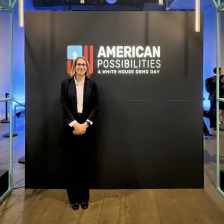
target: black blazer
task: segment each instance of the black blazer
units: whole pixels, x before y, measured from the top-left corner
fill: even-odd
[[[206,89],[209,94],[208,100],[209,99],[211,101],[215,101],[216,99],[216,77],[215,75],[211,77],[206,79],[205,81],[205,85]]]
[[[93,122],[94,122],[99,109],[99,96],[97,87],[96,83],[92,80],[86,77],[85,76],[84,89],[83,110],[81,117],[78,115],[77,108],[76,87],[74,77],[72,77],[72,78],[64,80],[61,84],[61,95],[60,99],[62,110],[63,117],[63,121],[64,125],[69,125],[72,121],[76,120],[80,123],[83,123],[88,119]]]
[[[211,101],[216,101],[216,77],[215,75],[211,77],[206,79],[205,82],[206,85],[206,89],[209,94],[208,100],[209,99]],[[220,75],[219,79],[220,93],[220,97],[224,96],[224,87],[223,87],[224,85],[221,81],[221,79],[223,75]]]

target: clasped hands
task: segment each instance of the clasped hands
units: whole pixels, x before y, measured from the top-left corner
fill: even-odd
[[[85,134],[86,130],[88,127],[87,122],[85,122],[82,124],[81,124],[77,122],[72,126],[74,127],[73,134],[76,135],[81,135]]]

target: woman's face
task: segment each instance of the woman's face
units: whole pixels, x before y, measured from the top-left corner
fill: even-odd
[[[80,58],[80,60],[79,58],[76,64],[76,69],[75,67],[76,70],[76,74],[79,75],[84,75],[84,77],[87,70],[87,68],[86,61]]]

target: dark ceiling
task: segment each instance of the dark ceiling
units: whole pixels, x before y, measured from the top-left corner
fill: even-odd
[[[33,6],[38,10],[45,10],[49,8],[52,10],[64,10],[68,11],[77,10],[84,10],[93,11],[97,10],[108,11],[114,10],[112,11],[121,11],[125,10],[126,11],[128,10],[139,11],[143,10],[144,6],[147,5],[152,5],[152,9],[156,7],[156,10],[160,9],[161,10],[165,10],[165,3],[163,6],[159,6],[158,1],[159,0],[117,0],[117,2],[113,4],[109,4],[106,0],[85,0],[85,3],[83,4],[80,3],[80,0],[33,0]]]
[[[85,4],[80,4],[80,0],[33,0],[33,5],[36,10],[47,10],[52,11],[56,10],[63,11],[190,11],[195,9],[195,0],[163,0],[163,4],[162,6],[158,4],[159,0],[118,0],[113,4],[109,4],[108,1],[115,1],[113,0],[84,0]],[[201,10],[204,12],[210,8],[214,5],[213,0],[200,0]],[[224,0],[221,0],[222,3]]]

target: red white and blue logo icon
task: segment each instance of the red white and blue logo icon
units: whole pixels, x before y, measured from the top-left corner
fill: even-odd
[[[78,57],[84,57],[89,61],[90,67],[90,72],[92,75],[93,71],[93,46],[86,46],[85,44],[84,48],[82,45],[71,45],[67,46],[67,73],[70,73],[71,71],[71,67],[73,59],[74,60]]]

